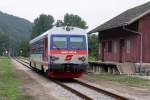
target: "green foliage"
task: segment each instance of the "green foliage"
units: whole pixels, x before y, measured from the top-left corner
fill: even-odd
[[[31,32],[32,23],[22,18],[21,18],[11,15],[0,12],[0,32],[3,33],[7,34],[8,35],[11,42],[14,41],[18,41],[18,40],[20,41],[22,39],[29,39],[31,34],[30,30]]]
[[[20,51],[20,56],[27,57],[29,56],[29,42],[24,40],[22,41],[21,41],[20,46],[20,50],[19,53]]]
[[[95,61],[97,57],[95,58],[91,56],[89,56],[88,59],[89,62]]]
[[[86,23],[81,17],[77,15],[69,14],[67,13],[64,17],[63,21],[61,20],[57,20],[55,24],[52,23],[54,23],[54,19],[53,16],[49,15],[42,14],[37,18],[34,20],[34,24],[32,28],[32,33],[31,37],[32,39],[37,36],[43,33],[49,29],[50,29],[55,25],[57,27],[65,26],[69,26],[78,27],[83,29],[87,29],[88,27],[86,24]]]
[[[10,54],[10,55],[14,56],[13,55],[17,54],[17,53],[19,49],[19,44],[21,40],[29,40],[30,38],[31,32],[30,32],[32,27],[32,23],[22,18],[21,18],[11,15],[1,12],[0,13],[0,55],[2,55],[2,50],[3,52],[4,48],[8,50],[9,50]]]
[[[64,24],[62,20],[57,20],[55,25],[56,27],[60,27],[64,26]]]
[[[32,34],[31,38],[33,38],[41,34],[49,29],[51,29],[53,26],[54,20],[53,16],[49,15],[41,14],[39,17],[34,20],[34,24],[32,28]]]
[[[98,36],[95,34],[90,34],[92,35],[88,35],[88,44],[89,48],[88,46],[89,52],[89,58],[90,56],[92,60],[93,59],[94,61],[94,59],[98,59],[99,55],[98,50],[99,52],[99,46],[98,42],[99,44],[98,40]]]
[[[65,26],[69,26],[78,27],[83,29],[87,29],[88,27],[86,24],[86,23],[81,17],[77,15],[70,14],[66,13],[68,14],[65,14],[63,21],[61,20],[57,20],[55,26],[58,27]]]
[[[9,45],[9,38],[7,34],[1,33],[0,34],[0,56],[2,56],[7,49],[8,51]]]
[[[69,14],[67,13],[64,17],[64,25],[67,26],[73,26],[78,27],[83,29],[87,29],[88,27],[86,24],[86,23],[81,17],[77,15]]]
[[[19,81],[18,81],[14,71],[13,72],[11,65],[12,67],[10,59],[2,57],[4,58],[1,58],[0,56],[0,66],[1,64],[0,69],[0,100],[19,100],[19,99],[21,95],[19,85],[20,85]]]

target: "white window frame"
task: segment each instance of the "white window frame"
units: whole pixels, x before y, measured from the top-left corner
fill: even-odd
[[[131,40],[129,39],[125,42],[127,43],[126,50],[127,53],[130,53],[131,47]]]
[[[117,53],[117,41],[114,41],[113,45],[113,49],[114,53]]]

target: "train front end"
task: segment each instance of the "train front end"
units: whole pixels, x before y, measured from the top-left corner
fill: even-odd
[[[48,76],[55,78],[78,78],[82,76],[86,70],[88,65],[88,52],[87,39],[87,35],[85,34],[75,34],[69,33],[71,34],[52,34],[50,37],[50,48],[48,52],[49,55]]]

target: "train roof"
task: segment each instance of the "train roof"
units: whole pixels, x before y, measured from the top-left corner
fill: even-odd
[[[68,34],[76,35],[80,35],[78,34],[82,35],[86,35],[86,30],[75,27],[52,27],[54,28],[50,29],[42,34],[38,36],[31,40],[30,41],[29,43],[33,43],[39,40],[48,35],[53,34],[66,34],[70,35]]]

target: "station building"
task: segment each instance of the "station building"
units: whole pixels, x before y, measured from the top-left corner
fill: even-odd
[[[93,33],[98,32],[99,42],[100,45],[99,46],[100,55],[99,56],[101,61],[106,62],[113,62],[124,63],[128,62],[133,63],[138,65],[150,64],[150,2],[148,2],[144,4],[130,9],[111,19],[105,23],[97,27],[89,32],[87,33]]]

